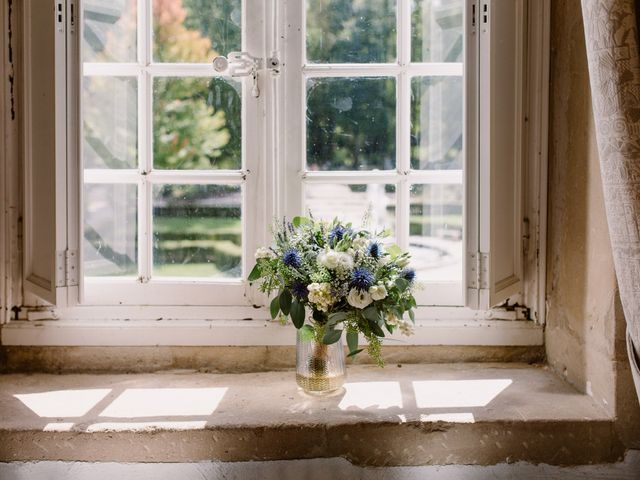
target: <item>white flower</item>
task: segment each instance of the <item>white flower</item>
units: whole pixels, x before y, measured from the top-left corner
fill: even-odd
[[[362,309],[371,304],[372,300],[371,295],[367,292],[352,288],[349,293],[347,297],[347,302],[354,307]]]
[[[273,258],[276,256],[275,255],[269,248],[261,247],[256,250],[255,255],[255,259],[269,258]]]
[[[353,240],[353,247],[357,250],[363,250],[368,246],[369,242],[368,238],[362,237],[358,237]]]
[[[335,299],[331,292],[331,283],[312,283],[306,287],[309,292],[308,300],[316,305],[319,310],[324,311],[328,311],[329,307],[333,304]]]
[[[333,250],[328,250],[318,255],[318,263],[330,270],[337,270],[348,271],[352,269],[354,264],[352,256],[347,253],[341,252],[337,252]]]
[[[370,287],[369,292],[373,300],[380,300],[384,299],[387,295],[387,291],[384,285],[380,284],[378,285],[374,285]]]

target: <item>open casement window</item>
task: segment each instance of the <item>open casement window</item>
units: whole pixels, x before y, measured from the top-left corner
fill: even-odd
[[[521,276],[521,217],[520,138],[522,126],[522,39],[525,14],[523,1],[405,0],[373,0],[362,2],[343,0],[311,0],[288,4],[285,52],[285,85],[281,101],[286,129],[282,142],[286,147],[285,188],[282,206],[288,216],[310,212],[313,216],[330,220],[336,216],[358,225],[367,211],[371,228],[391,228],[389,240],[412,253],[412,264],[425,288],[416,295],[420,305],[457,306],[487,309],[519,292]]]
[[[370,228],[391,230],[387,240],[409,250],[424,290],[417,295],[420,305],[487,309],[520,292],[522,280],[521,227],[524,24],[526,0],[370,0],[359,2],[348,0],[84,0],[76,20],[65,18],[67,31],[45,24],[56,41],[44,46],[63,59],[61,73],[78,81],[77,93],[53,98],[28,110],[31,118],[49,122],[46,128],[32,125],[30,132],[48,132],[42,143],[31,141],[31,167],[27,169],[27,204],[32,203],[26,219],[27,263],[33,279],[50,279],[49,287],[30,290],[55,305],[55,258],[78,251],[79,303],[90,305],[247,305],[255,302],[245,280],[252,266],[255,247],[268,243],[271,218],[311,213],[318,218],[339,218],[359,225],[366,212]],[[259,59],[257,85],[250,76],[234,77],[211,68],[213,57],[243,51]],[[45,81],[53,60],[30,58],[31,80],[53,93],[59,84]],[[279,75],[269,73],[269,57],[280,58]],[[63,10],[74,10],[72,0],[65,0]],[[59,230],[60,245],[50,245]],[[60,103],[60,121],[52,121]],[[47,108],[47,117],[41,116],[38,108]]]

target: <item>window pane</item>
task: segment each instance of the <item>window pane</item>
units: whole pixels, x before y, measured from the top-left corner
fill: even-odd
[[[315,218],[330,221],[337,217],[344,222],[350,222],[357,227],[362,225],[365,214],[369,213],[369,228],[378,232],[388,228],[395,235],[396,187],[392,184],[358,184],[354,185],[334,184],[322,184],[310,183],[305,185],[305,207]],[[396,241],[390,238],[391,242]]]
[[[188,77],[186,78],[155,78],[153,87],[154,107],[153,123],[154,155],[154,167],[161,169],[241,169],[241,86],[239,82],[229,79]]]
[[[461,184],[432,184],[424,185],[411,185],[410,200],[410,250],[412,257],[412,264],[421,280],[442,282],[453,281],[462,281],[462,269],[463,247],[462,239],[463,223],[463,189]]]
[[[395,145],[396,103],[395,80],[391,78],[316,78],[307,80],[307,165],[309,170],[356,170],[389,169],[395,168]]]
[[[396,0],[369,0],[365,1],[343,0],[307,0],[307,60],[312,63],[385,63],[394,62],[396,58]]]
[[[137,186],[130,184],[84,184],[84,275],[89,276],[137,276]]]
[[[412,62],[463,62],[463,12],[464,0],[412,0]]]
[[[153,192],[153,263],[155,276],[188,277],[241,277],[241,187],[221,185],[155,185]]]
[[[91,76],[83,78],[83,159],[85,168],[108,168],[112,169],[137,168],[137,84],[135,78],[125,77],[97,77]]]
[[[412,79],[411,102],[411,168],[418,169],[440,170],[447,169],[462,169],[463,163],[463,86],[462,77],[445,77],[420,77]]]
[[[83,10],[83,62],[135,62],[137,57],[136,0],[86,0],[82,2]]]
[[[209,63],[216,55],[227,55],[230,51],[241,51],[241,0],[153,0],[153,56],[155,62]]]

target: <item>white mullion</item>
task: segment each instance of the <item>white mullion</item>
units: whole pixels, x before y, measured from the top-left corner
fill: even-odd
[[[224,77],[229,78],[227,74],[219,73],[214,70],[211,64],[195,63],[152,63],[142,68],[146,71],[155,76],[182,77]]]
[[[412,184],[463,184],[463,170],[410,170],[409,174],[409,178]]]
[[[84,169],[83,174],[83,182],[86,184],[134,184],[138,181],[139,175],[139,171],[129,169],[125,170],[109,169]]]
[[[151,63],[152,49],[152,24],[151,0],[145,0],[140,15],[143,21],[142,28],[143,33],[140,48],[141,55],[139,59],[142,69],[140,73],[141,97],[142,102],[139,117],[140,139],[140,155],[139,170],[140,174],[139,189],[139,222],[138,226],[139,238],[138,242],[139,258],[139,270],[142,281],[147,281],[151,278],[152,238],[152,187],[145,176],[152,170],[152,78],[146,67]]]
[[[440,63],[412,63],[407,65],[407,69],[412,76],[463,76],[464,68],[463,63],[459,62],[456,63],[452,62],[447,63],[444,62]]]
[[[395,64],[312,64],[310,65],[304,65],[302,69],[303,74],[308,77],[359,77],[382,76],[394,76],[401,72],[401,67]]]
[[[241,184],[245,181],[247,174],[240,171],[218,171],[220,172],[205,170],[156,170],[151,171],[146,175],[147,181],[153,184],[232,184],[234,185]]]
[[[83,76],[137,76],[141,69],[140,65],[136,63],[92,63],[88,62],[83,64]]]
[[[398,178],[398,173],[394,170],[376,171],[376,170],[371,171],[312,171],[305,172],[300,176],[305,183],[326,183],[349,184],[389,183],[395,183]]]
[[[396,240],[399,246],[404,249],[408,248],[410,213],[409,177],[410,163],[410,108],[411,80],[407,68],[410,63],[410,7],[409,0],[399,0],[399,10],[397,15],[398,45],[398,60],[400,71],[397,76],[396,95],[396,154],[397,170],[400,174],[396,184]]]

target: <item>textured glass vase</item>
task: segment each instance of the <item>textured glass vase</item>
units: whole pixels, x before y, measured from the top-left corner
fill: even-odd
[[[342,387],[346,376],[345,367],[345,357],[341,338],[338,342],[328,345],[318,342],[313,338],[305,337],[298,329],[297,336],[296,365],[296,376],[297,384],[307,393],[319,395],[330,393]]]

